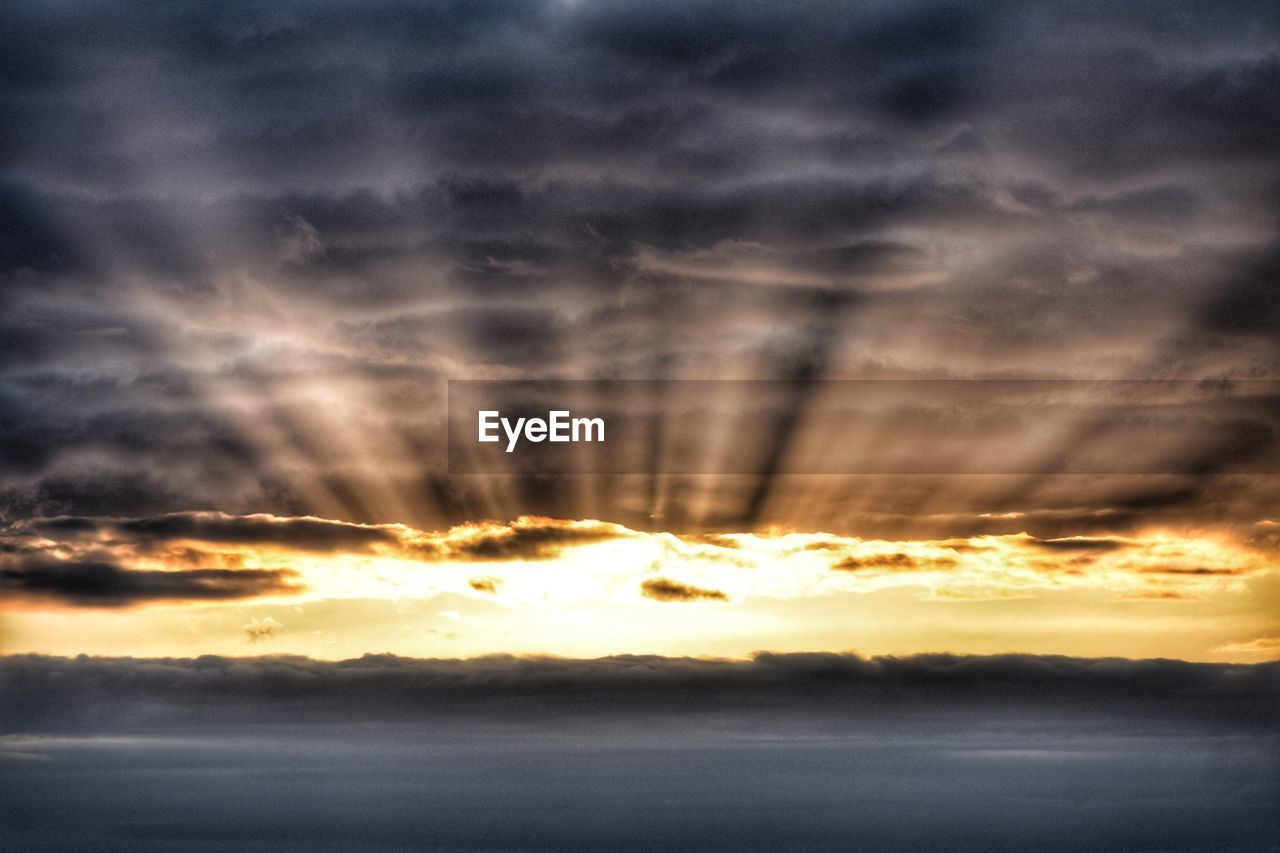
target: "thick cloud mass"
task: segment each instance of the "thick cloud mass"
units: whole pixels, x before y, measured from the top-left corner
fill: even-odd
[[[62,514],[140,516],[201,508],[419,525],[530,513],[695,527],[773,522],[898,533],[938,514],[909,482],[884,483],[849,501],[786,483],[788,450],[807,425],[802,390],[762,429],[757,474],[690,500],[691,487],[661,485],[662,447],[654,448],[653,476],[592,490],[570,480],[448,478],[443,471],[443,379],[472,377],[689,377],[976,376],[1275,377],[1280,363],[1274,318],[1280,17],[1270,2],[865,3],[617,2],[378,3],[216,4],[11,3],[4,26],[0,118],[5,127],[0,199],[0,510],[9,518]],[[953,527],[996,526],[982,511],[1038,513],[1038,536],[1088,533],[1101,510],[1119,527],[1156,516],[1195,522],[1209,505],[1220,518],[1255,520],[1274,494],[1212,479],[1223,458],[1276,438],[1252,423],[1232,434],[1202,436],[1190,459],[1196,482],[1108,483],[1081,497],[1043,477],[986,493],[971,485],[945,490]],[[1087,426],[1046,443],[1044,474],[1096,438]]]

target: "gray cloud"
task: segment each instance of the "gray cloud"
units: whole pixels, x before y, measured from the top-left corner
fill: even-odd
[[[1140,707],[1152,714],[1186,715],[1226,723],[1266,724],[1280,688],[1280,664],[1208,664],[1163,660],[1090,659],[1025,655],[976,656],[936,655],[865,658],[848,654],[757,654],[750,661],[625,656],[586,660],[501,656],[464,660],[435,660],[376,655],[330,663],[297,657],[149,659],[14,655],[0,658],[0,694],[11,731],[53,731],[82,723],[90,713],[97,724],[129,725],[141,708],[154,723],[239,719],[267,722],[281,705],[290,708],[292,721],[357,716],[370,719],[415,718],[422,713],[501,713],[505,707],[521,713],[634,713],[665,710],[735,710],[745,708],[801,711],[825,707],[817,699],[850,709],[871,709],[873,698],[937,712],[996,701],[1004,705],[1058,708],[1065,714],[1078,715],[1085,699],[1100,711]]]
[[[303,588],[293,580],[297,573],[287,569],[193,569],[174,571],[137,570],[125,569],[108,562],[29,558],[0,568],[0,587],[8,597],[44,600],[60,604],[83,607],[123,607],[158,601],[223,601],[297,592]]]
[[[0,201],[0,510],[9,519],[41,515],[157,515],[189,508],[415,524],[537,513],[702,526],[794,522],[801,511],[783,478],[811,405],[801,392],[766,430],[755,478],[724,486],[696,512],[661,482],[661,447],[642,488],[447,478],[436,421],[443,379],[470,376],[772,377],[970,375],[1275,376],[1280,357],[1266,298],[1274,273],[1278,165],[1273,142],[1280,19],[1270,4],[1043,3],[791,4],[785,10],[733,2],[412,4],[382,0],[361,8],[307,3],[284,10],[234,2],[211,9],[81,4],[73,16],[23,2],[9,15],[0,106],[6,134]],[[1080,519],[1113,509],[1133,522],[1205,509],[1252,523],[1266,497],[1209,478],[1253,433],[1206,444],[1205,481],[1139,507],[1126,484],[1080,508]],[[803,507],[858,531],[924,515],[913,483],[866,494],[861,510]],[[345,448],[325,441],[315,378],[360,393],[343,420]],[[1018,511],[1066,513],[1050,482],[1017,490]],[[976,518],[1003,499],[969,491],[950,500]]]

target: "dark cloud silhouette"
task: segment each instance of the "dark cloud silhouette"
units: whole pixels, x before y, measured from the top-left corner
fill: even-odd
[[[370,526],[310,517],[277,517],[264,514],[235,516],[219,512],[187,512],[140,518],[69,516],[27,519],[0,527],[0,553],[37,554],[59,549],[85,555],[114,552],[124,560],[139,554],[170,553],[185,547],[197,561],[223,546],[235,549],[274,548],[324,554],[380,553],[421,562],[489,562],[553,560],[567,549],[635,535],[632,531],[612,523],[523,516],[510,523],[471,522],[442,531],[420,531],[401,525]]]
[[[724,601],[728,598],[722,591],[694,586],[682,583],[666,578],[652,578],[644,581],[641,585],[642,595],[660,601],[688,601],[707,600]]]
[[[61,561],[45,559],[29,559],[0,569],[0,587],[7,597],[34,599],[81,607],[123,607],[158,601],[223,601],[297,592],[303,588],[294,581],[296,573],[287,569],[194,569],[175,571],[130,570],[105,562]]]

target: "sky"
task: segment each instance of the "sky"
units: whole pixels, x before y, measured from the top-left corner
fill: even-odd
[[[1110,656],[1249,663],[1280,658],[1278,438],[1280,211],[1280,14],[1271,3],[618,2],[14,4],[6,7],[0,115],[0,651],[60,655],[166,656],[294,654],[334,660],[374,653],[450,658],[495,654],[745,656],[759,650]],[[648,454],[620,472],[459,474],[446,453],[447,380],[776,380],[784,394],[755,425],[725,432],[680,419],[666,395],[633,394],[666,420]],[[822,407],[814,380],[948,380],[972,397],[919,391],[906,408],[854,426]],[[1119,396],[1053,397],[1061,380],[1138,380]],[[930,461],[923,473],[870,472],[832,462],[833,447],[863,460]],[[983,381],[1037,381],[1034,399],[988,400]],[[707,474],[710,457],[733,459],[733,474]]]
[[[226,0],[10,0],[0,6],[0,849],[140,853],[645,850],[1272,851],[1279,833],[1280,750],[1275,724],[1280,675],[1280,5],[1262,0],[829,0]],[[606,422],[603,444],[503,446],[475,442],[478,410],[521,416],[562,409]]]

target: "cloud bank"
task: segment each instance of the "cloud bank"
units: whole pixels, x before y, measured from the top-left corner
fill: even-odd
[[[1136,713],[1156,719],[1188,717],[1202,722],[1267,727],[1280,692],[1280,664],[1204,664],[1167,660],[1092,659],[1025,655],[961,656],[943,654],[870,658],[834,653],[792,654],[759,653],[745,661],[629,655],[589,660],[497,656],[463,660],[426,660],[376,654],[334,663],[291,657],[173,659],[18,656],[0,657],[0,687],[8,732],[58,731],[90,725],[102,729],[222,722],[422,720],[423,715],[482,715],[490,721],[506,717],[741,712],[786,713],[875,718],[900,711],[937,717],[977,707],[1037,708],[1066,717]]]

